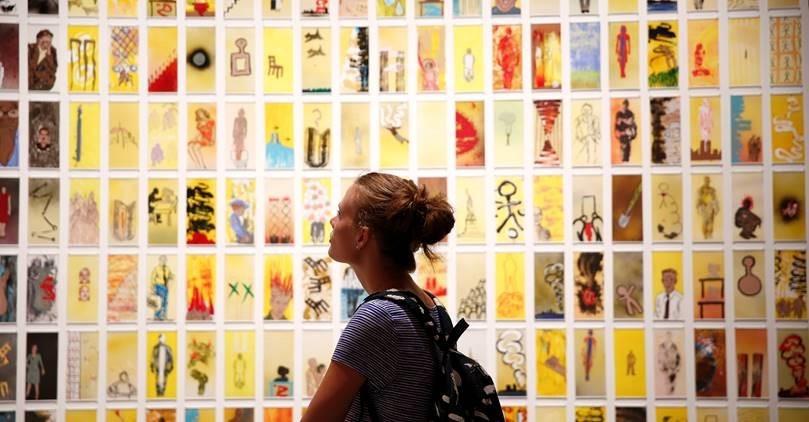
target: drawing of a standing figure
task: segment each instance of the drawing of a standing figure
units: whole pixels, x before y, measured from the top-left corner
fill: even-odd
[[[630,158],[632,141],[637,137],[637,126],[634,114],[629,108],[629,101],[625,98],[622,103],[622,107],[616,112],[615,119],[615,123],[614,127],[616,136],[619,139],[621,152],[621,162],[628,162]]]
[[[233,134],[233,154],[232,159],[236,168],[245,168],[247,163],[247,151],[245,148],[245,139],[247,135],[247,120],[245,116],[245,112],[243,108],[238,109],[238,116],[234,119]]]
[[[157,308],[154,313],[154,319],[162,321],[167,319],[167,312],[169,289],[169,283],[174,281],[174,274],[167,264],[167,258],[164,254],[158,257],[159,263],[152,271],[150,276],[150,280],[152,284],[152,293],[156,296],[159,303],[154,303],[152,306]]]
[[[158,397],[162,397],[165,393],[168,375],[173,371],[173,351],[165,342],[164,334],[160,333],[158,337],[158,343],[153,347],[150,365],[150,371],[155,374],[155,379],[156,393]]]
[[[621,25],[619,33],[616,38],[616,55],[620,70],[620,78],[626,78],[626,65],[628,61],[628,58],[631,53],[631,39],[628,33],[625,25]]]
[[[698,212],[702,218],[702,233],[704,238],[708,239],[712,238],[714,221],[719,212],[719,201],[717,195],[716,189],[710,185],[710,178],[705,176],[703,184],[699,187],[697,198],[697,203],[696,207]]]
[[[26,363],[26,397],[29,397],[32,387],[34,388],[34,400],[39,400],[41,376],[45,376],[45,369],[41,354],[38,353],[38,348],[37,344],[31,344],[31,353],[27,356]]]
[[[520,60],[520,48],[512,33],[512,29],[507,27],[504,34],[498,43],[496,63],[502,71],[503,89],[512,89],[512,81],[514,76],[515,70],[519,64]]]

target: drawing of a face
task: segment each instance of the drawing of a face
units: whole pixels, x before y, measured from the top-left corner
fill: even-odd
[[[502,12],[508,12],[514,7],[516,0],[497,0],[495,1],[496,7],[497,9]]]

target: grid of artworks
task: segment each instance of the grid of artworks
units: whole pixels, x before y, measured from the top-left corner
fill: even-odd
[[[420,254],[414,278],[443,301],[453,316],[471,321],[458,347],[484,364],[495,380],[509,420],[644,421],[803,421],[809,419],[806,361],[809,338],[806,273],[807,216],[805,64],[808,4],[795,0],[188,0],[0,0],[0,420],[290,421],[300,417],[325,374],[336,339],[366,293],[351,268],[328,257],[331,217],[355,177],[371,169],[409,177],[450,200],[456,211],[456,229],[436,247],[443,260],[431,264]]]

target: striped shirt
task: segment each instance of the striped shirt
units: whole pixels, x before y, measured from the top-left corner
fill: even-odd
[[[432,398],[434,373],[437,369],[432,352],[433,345],[420,322],[397,304],[378,299],[363,304],[350,319],[337,344],[332,359],[357,371],[366,377],[370,392],[362,404],[365,409],[360,410],[360,392],[355,396],[345,421],[358,421],[362,413],[362,421],[371,421],[368,401],[372,403],[377,418],[382,421],[426,421],[433,415]],[[439,324],[438,307],[429,311],[434,321]]]

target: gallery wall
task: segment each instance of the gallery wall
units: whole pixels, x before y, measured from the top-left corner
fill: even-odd
[[[436,247],[443,260],[432,264],[418,255],[417,281],[440,297],[453,316],[471,321],[458,348],[483,363],[496,381],[508,420],[647,421],[801,421],[809,419],[806,364],[809,327],[806,291],[807,193],[805,132],[809,102],[805,89],[809,4],[796,0],[428,0],[187,0],[186,5],[172,0],[0,0],[0,421],[90,420],[287,421],[299,419],[327,367],[335,343],[364,292],[351,269],[327,257],[331,218],[351,180],[370,169],[406,176],[447,197],[456,209],[456,229]]]

